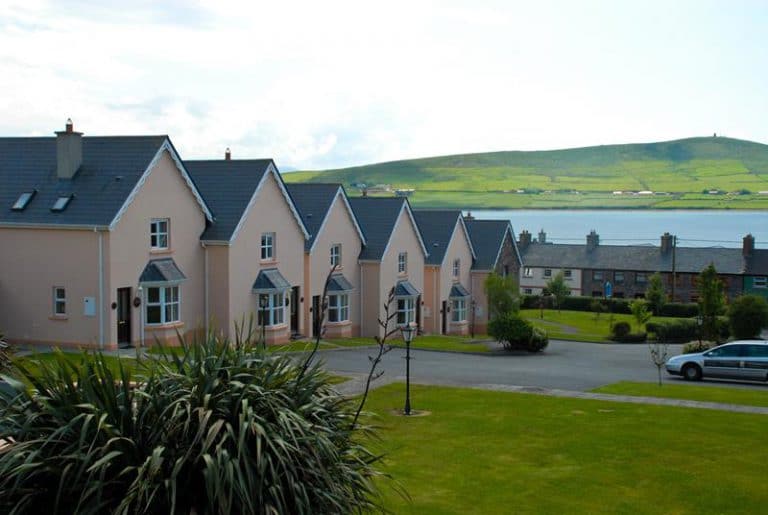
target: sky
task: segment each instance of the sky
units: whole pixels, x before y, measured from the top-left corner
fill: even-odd
[[[229,146],[234,158],[274,157],[280,169],[323,169],[426,156],[502,150],[533,150],[664,140],[713,134],[768,143],[768,5],[763,1],[465,1],[441,1],[321,2],[204,0],[199,2],[135,0],[131,2],[12,0],[0,3],[0,136],[52,135],[69,117],[84,135],[168,134],[184,158],[219,158]]]

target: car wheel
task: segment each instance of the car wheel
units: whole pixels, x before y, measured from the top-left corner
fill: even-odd
[[[686,364],[682,370],[682,374],[684,379],[690,381],[696,381],[701,380],[702,376],[702,372],[699,366],[692,364]]]

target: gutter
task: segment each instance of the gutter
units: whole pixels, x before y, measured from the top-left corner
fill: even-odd
[[[109,226],[103,225],[96,225],[62,224],[30,223],[4,222],[0,222],[0,227],[27,229],[57,229],[72,230],[105,231],[109,231]]]

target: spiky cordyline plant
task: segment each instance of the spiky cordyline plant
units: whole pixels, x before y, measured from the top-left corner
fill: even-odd
[[[8,368],[10,364],[10,350],[9,346],[5,340],[4,336],[0,331],[0,372],[1,372]]]
[[[15,392],[0,395],[0,439],[11,443],[0,451],[0,513],[243,513],[266,514],[299,513],[357,513],[379,509],[375,483],[377,458],[362,445],[361,430],[349,430],[355,410],[329,386],[326,374],[314,365],[301,374],[287,356],[267,357],[248,341],[237,346],[210,338],[185,347],[182,356],[170,353],[142,361],[141,377],[132,378],[129,370],[121,365],[114,374],[101,355],[83,354],[78,363],[59,355],[53,364],[40,363],[39,374],[18,365],[16,376],[31,385],[9,378]]]

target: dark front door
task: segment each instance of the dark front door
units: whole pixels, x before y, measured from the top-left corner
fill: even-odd
[[[316,336],[320,331],[321,320],[320,319],[321,313],[320,296],[315,294],[312,299],[312,337]]]
[[[441,334],[446,334],[447,314],[447,303],[446,301],[442,301],[441,316]]]
[[[299,331],[299,315],[300,311],[299,306],[299,292],[300,286],[294,286],[291,291],[290,308],[290,328],[292,334],[297,334]]]
[[[131,287],[126,288],[119,288],[117,291],[117,337],[118,345],[127,346],[131,344]]]

